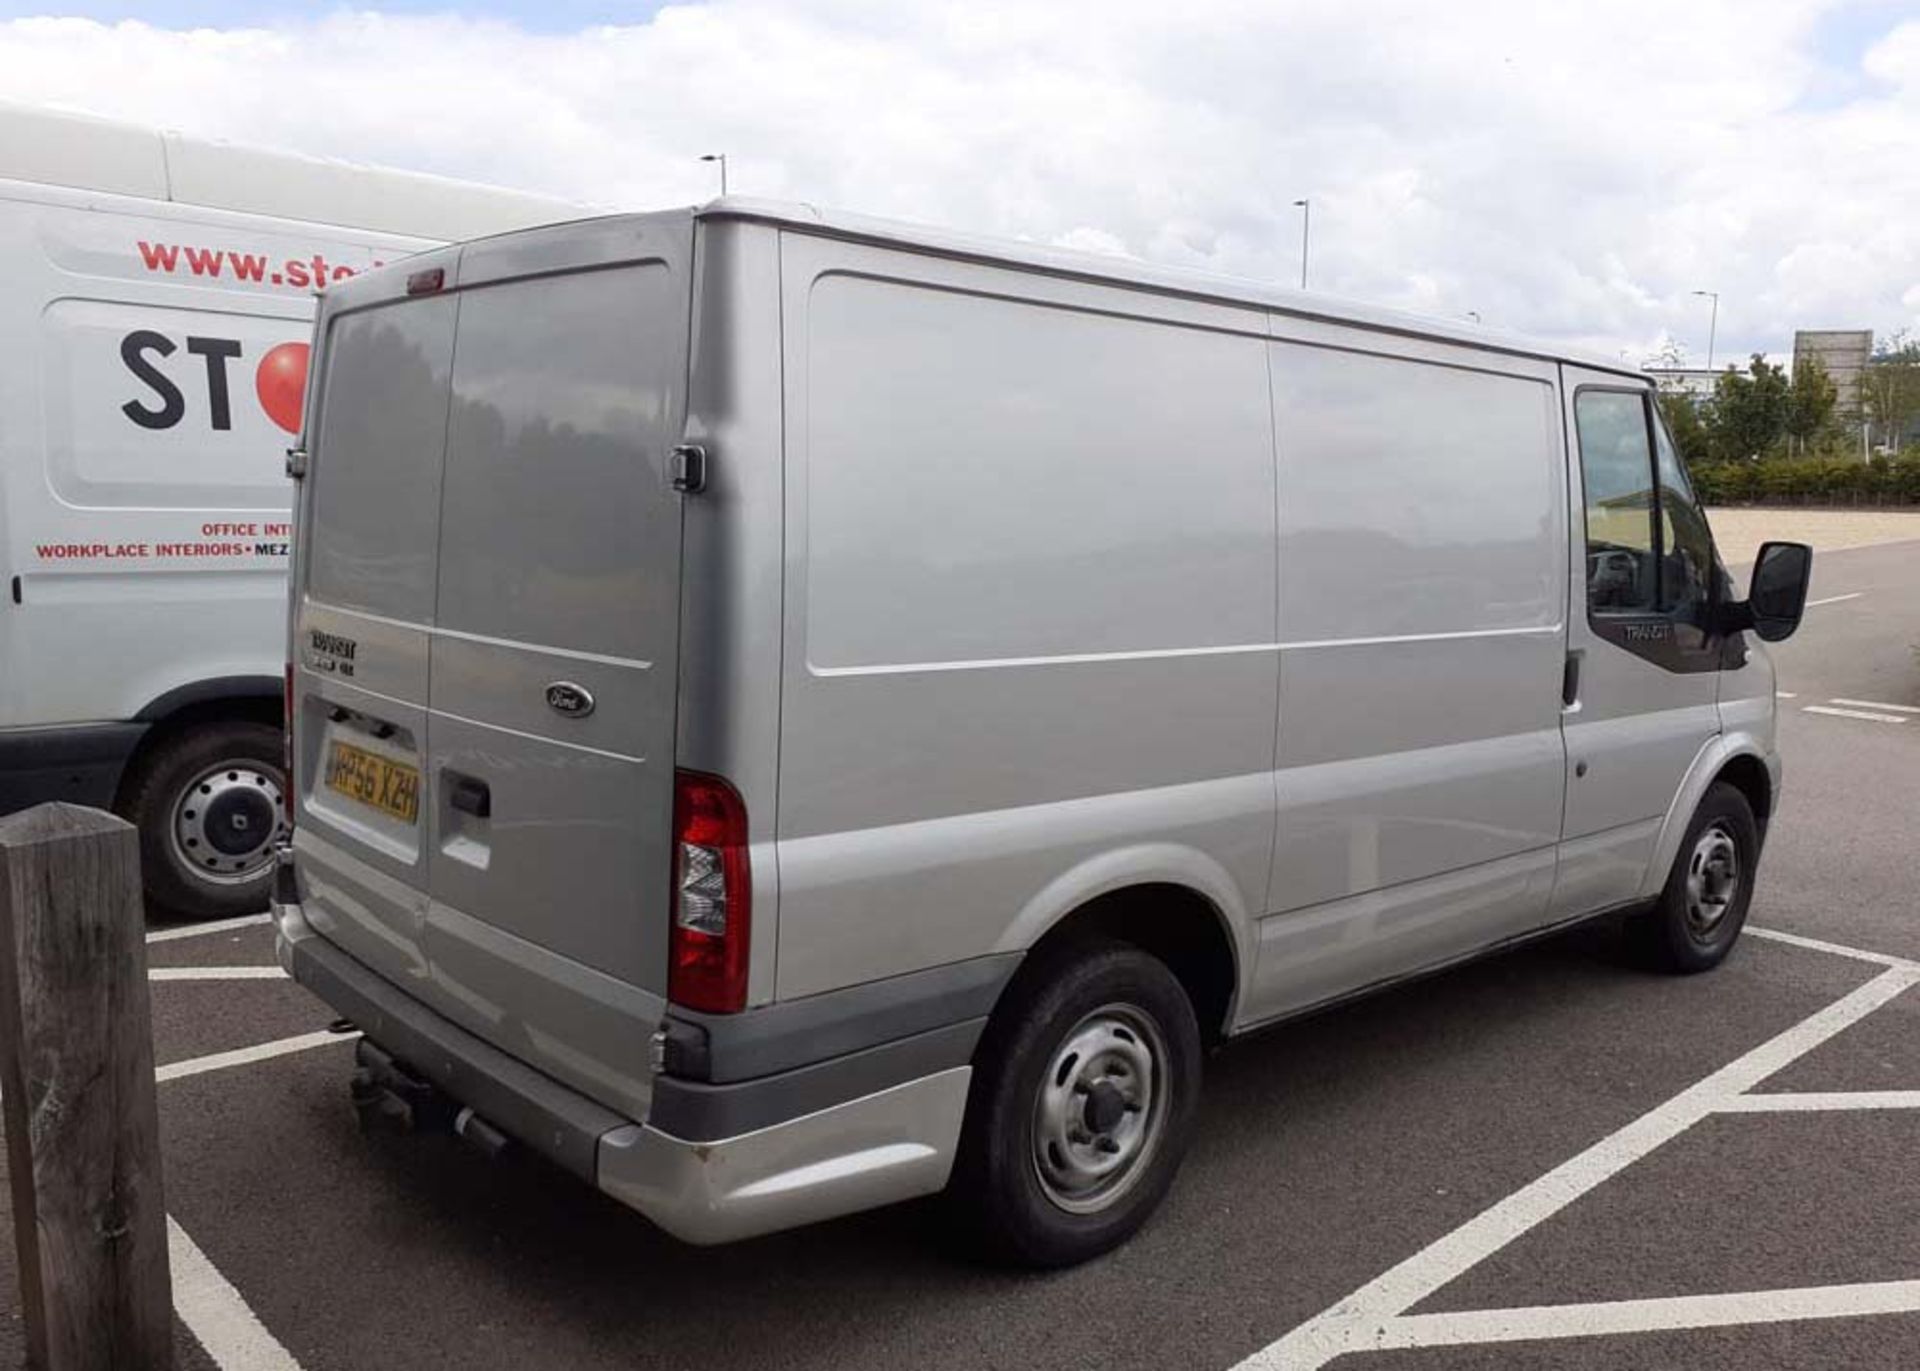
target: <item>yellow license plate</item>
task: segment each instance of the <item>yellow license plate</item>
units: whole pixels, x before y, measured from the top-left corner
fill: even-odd
[[[420,775],[416,768],[344,742],[335,741],[331,746],[325,772],[325,784],[333,790],[410,825],[418,821]]]

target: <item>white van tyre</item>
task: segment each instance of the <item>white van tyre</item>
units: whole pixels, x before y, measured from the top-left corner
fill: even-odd
[[[1758,828],[1749,803],[1740,790],[1722,781],[1710,786],[1690,822],[1659,900],[1652,908],[1629,919],[1626,932],[1635,951],[1648,964],[1660,970],[1687,975],[1712,969],[1725,959],[1738,938],[1748,912],[1760,848]]]
[[[265,910],[269,902],[275,841],[285,832],[281,730],[266,723],[232,720],[191,726],[157,742],[136,764],[123,786],[120,812],[139,829],[143,882],[148,902],[171,915],[192,918],[231,917]]]
[[[1145,1222],[1169,1188],[1190,1139],[1201,1083],[1202,1056],[1200,1030],[1188,995],[1163,961],[1130,944],[1101,941],[1046,952],[1023,970],[991,1021],[978,1049],[966,1121],[948,1198],[959,1227],[990,1258],[1033,1267],[1062,1267],[1086,1260],[1119,1245]]]

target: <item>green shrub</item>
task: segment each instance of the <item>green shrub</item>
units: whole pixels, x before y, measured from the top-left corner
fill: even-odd
[[[1829,452],[1825,455],[1806,457],[1773,456],[1756,460],[1702,463],[1689,472],[1700,497],[1706,504],[1734,504],[1758,500],[1848,503],[1855,501],[1920,504],[1920,453],[1904,454],[1895,460],[1877,457],[1867,462]]]

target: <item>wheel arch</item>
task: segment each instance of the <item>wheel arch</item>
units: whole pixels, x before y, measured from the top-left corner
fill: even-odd
[[[1018,914],[996,951],[1025,951],[1024,967],[1042,965],[1046,951],[1080,940],[1111,938],[1138,946],[1165,961],[1193,1000],[1203,1032],[1213,1041],[1228,1033],[1252,968],[1253,934],[1245,903],[1232,879],[1216,861],[1190,848],[1157,845],[1106,854],[1070,871],[1044,889]]]
[[[1753,812],[1757,827],[1763,840],[1773,811],[1774,794],[1772,777],[1764,762],[1753,753],[1738,753],[1729,758],[1714,775],[1713,782],[1724,781],[1732,785],[1743,794]]]
[[[113,809],[124,814],[145,762],[157,748],[198,726],[224,722],[249,722],[283,727],[283,682],[271,676],[246,675],[211,678],[179,685],[158,696],[134,714],[135,720],[148,725],[124,763],[116,786]]]
[[[1651,899],[1660,893],[1695,810],[1711,785],[1723,779],[1740,790],[1752,808],[1760,835],[1764,839],[1777,797],[1778,763],[1757,737],[1745,733],[1722,734],[1707,742],[1689,769],[1668,810],[1642,882],[1641,897]]]
[[[284,683],[280,678],[268,675],[231,675],[188,682],[170,689],[152,700],[134,714],[135,720],[152,724],[164,723],[197,711],[209,711],[235,717],[251,718],[262,705],[269,706],[275,722],[281,719]]]

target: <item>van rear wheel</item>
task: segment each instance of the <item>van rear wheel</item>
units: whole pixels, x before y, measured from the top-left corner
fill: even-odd
[[[157,742],[137,763],[124,788],[120,810],[139,830],[143,881],[148,902],[171,915],[192,918],[231,917],[265,910],[269,898],[275,843],[285,831],[281,732],[269,724],[246,721],[225,721],[186,728]]]
[[[1712,969],[1727,957],[1745,924],[1759,852],[1758,828],[1748,801],[1736,787],[1719,781],[1708,789],[1688,826],[1658,902],[1650,910],[1632,917],[1626,926],[1630,944],[1642,961],[1657,969],[1686,975]]]
[[[1084,1261],[1121,1243],[1146,1221],[1170,1185],[1190,1138],[1201,1076],[1201,1039],[1192,1004],[1180,983],[1160,960],[1131,945],[1101,941],[1047,954],[1025,968],[992,1020],[975,1056],[975,1077],[949,1199],[960,1227],[992,1258],[1029,1266],[1058,1267]]]

